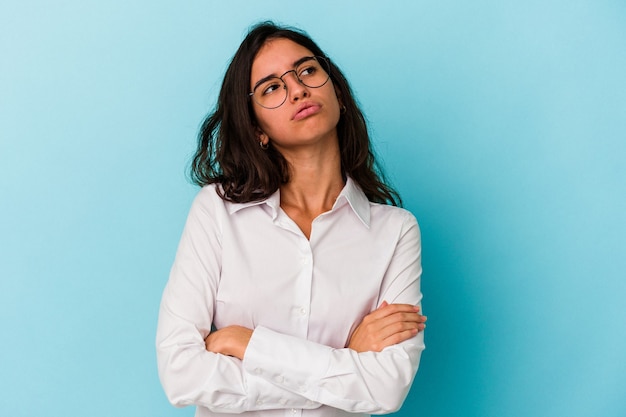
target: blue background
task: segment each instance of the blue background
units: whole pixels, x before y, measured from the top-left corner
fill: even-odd
[[[191,199],[197,190],[184,177],[201,120],[213,104],[226,66],[250,24],[268,18],[304,28],[346,73],[370,121],[376,148],[391,178],[422,225],[425,307],[428,316],[427,346],[413,389],[399,416],[626,416],[626,280],[626,1],[613,0],[343,2],[227,1],[27,1],[0,1],[0,414],[4,416],[192,416],[193,410],[171,408],[162,393],[156,373],[154,339],[158,305]]]

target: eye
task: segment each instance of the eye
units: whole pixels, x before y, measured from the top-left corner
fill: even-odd
[[[302,68],[299,72],[299,77],[310,77],[316,74],[319,68],[314,64],[310,64]]]
[[[282,83],[276,80],[272,80],[260,86],[259,90],[261,91],[262,95],[270,95],[281,89],[283,87]]]

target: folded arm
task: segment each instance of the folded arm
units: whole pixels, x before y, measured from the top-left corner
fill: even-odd
[[[392,304],[383,301],[378,309],[366,316],[353,333],[346,348],[335,349],[307,340],[283,334],[261,326],[253,330],[237,326],[229,326],[214,333],[206,339],[207,350],[234,356],[242,360],[244,371],[261,379],[274,386],[302,396],[315,403],[320,403],[352,412],[375,413],[387,413],[397,411],[401,406],[409,390],[418,366],[423,344],[423,333],[426,317],[419,314],[421,297],[419,285],[421,272],[420,259],[419,231],[412,217],[399,243],[381,286],[381,300],[392,300]],[[262,393],[259,401],[264,401]]]
[[[205,204],[195,203],[190,213],[168,284],[163,294],[157,334],[157,352],[160,378],[169,400],[176,406],[195,404],[220,412],[238,413],[254,410],[292,408],[316,408],[323,404],[353,412],[384,413],[398,410],[408,392],[418,366],[423,344],[423,331],[415,334],[413,328],[392,331],[379,341],[371,338],[375,328],[388,318],[395,305],[419,306],[421,295],[419,285],[421,272],[419,230],[413,216],[407,219],[380,288],[379,309],[367,316],[354,332],[347,347],[336,349],[307,340],[280,333],[262,326],[243,331],[243,350],[235,351],[224,350],[219,330],[210,336],[221,267],[220,213]],[[395,311],[400,314],[419,316],[415,311]],[[393,339],[403,332],[410,332],[401,337],[402,343],[396,343]],[[419,328],[420,319],[410,320]]]

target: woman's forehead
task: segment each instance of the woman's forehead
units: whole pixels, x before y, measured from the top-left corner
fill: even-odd
[[[286,70],[291,69],[296,61],[305,56],[312,56],[313,54],[309,49],[291,40],[283,38],[278,38],[266,41],[253,60],[251,72],[253,79],[255,75],[262,77],[282,70],[281,74]]]

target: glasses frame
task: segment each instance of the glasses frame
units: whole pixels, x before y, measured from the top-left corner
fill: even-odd
[[[330,79],[330,74],[331,66],[330,61],[327,57],[316,55],[305,57],[303,58],[311,58],[317,61],[321,65],[322,69],[326,72],[327,76],[326,80],[321,85],[313,86],[308,85],[298,76],[297,69],[299,66],[305,64],[308,60],[306,60],[294,68],[283,73],[281,76],[268,78],[266,81],[270,79],[279,79],[283,85],[283,89],[285,90],[284,98],[280,104],[271,107],[265,106],[257,101],[254,96],[255,92],[261,85],[257,85],[252,91],[248,93],[249,98],[253,100],[257,104],[262,107],[268,109],[275,109],[281,106],[286,102],[288,95],[288,90],[287,83],[282,79],[288,74],[293,72],[296,78],[300,84],[308,88],[320,88],[327,84]]]

